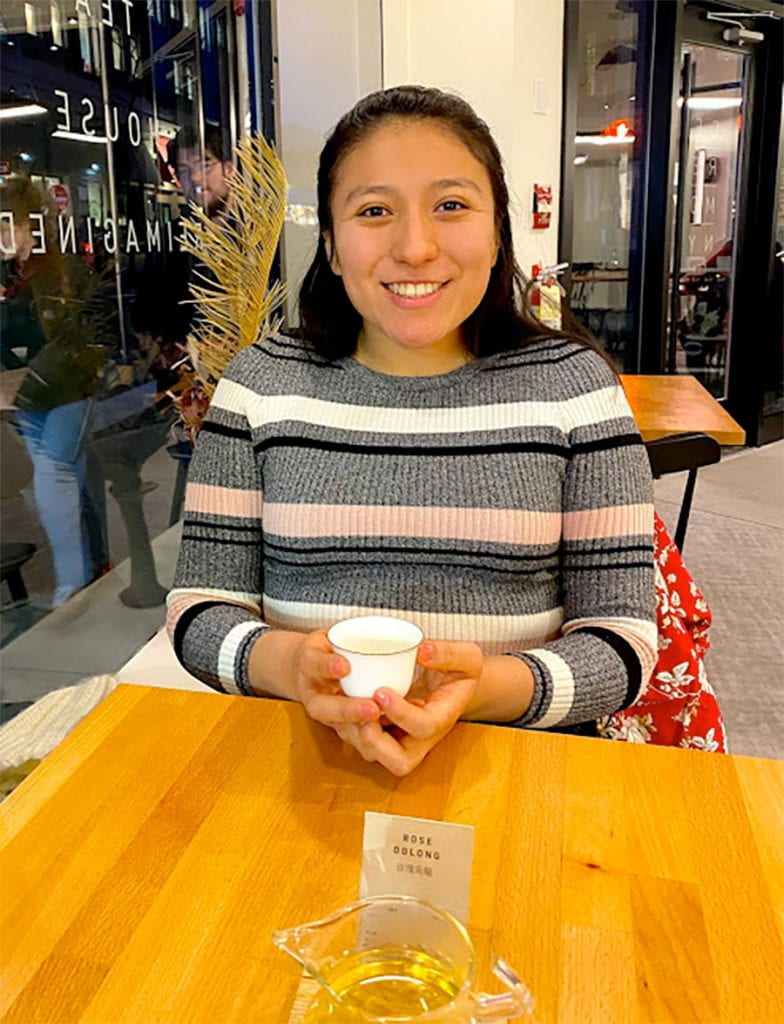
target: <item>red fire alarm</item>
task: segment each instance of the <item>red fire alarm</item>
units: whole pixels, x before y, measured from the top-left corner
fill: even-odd
[[[549,228],[551,221],[552,197],[552,185],[546,185],[534,184],[533,201],[533,229],[540,229]]]

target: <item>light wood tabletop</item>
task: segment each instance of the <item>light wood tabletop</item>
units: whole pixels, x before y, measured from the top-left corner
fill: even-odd
[[[503,956],[522,974],[536,999],[537,1022],[693,1021],[779,1023],[784,1005],[781,944],[784,766],[777,762],[477,725],[459,725],[412,775],[400,780],[363,761],[330,731],[309,721],[300,707],[282,702],[121,685],[49,756],[0,808],[1,957],[0,1020],[22,1022],[278,1024],[286,1021],[300,977],[298,966],[270,943],[271,932],[323,915],[357,896],[364,812],[370,810],[457,822],[475,827],[469,928],[479,956],[481,988],[497,990],[489,974],[490,954]]]
[[[745,443],[745,431],[695,377],[681,374],[663,375],[621,375],[622,384],[643,440],[648,441],[678,433],[699,432],[707,434],[723,445],[741,445]]]

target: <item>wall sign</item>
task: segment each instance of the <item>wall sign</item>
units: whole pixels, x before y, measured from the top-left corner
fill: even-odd
[[[551,223],[552,197],[552,185],[533,184],[533,229],[540,229],[549,228]]]

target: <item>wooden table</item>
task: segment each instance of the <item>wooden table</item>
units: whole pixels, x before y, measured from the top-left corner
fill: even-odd
[[[745,443],[745,431],[694,376],[674,374],[670,375],[621,375],[622,384],[643,440],[648,441],[678,433],[699,432],[709,435],[723,445],[741,445]]]
[[[1,934],[0,1021],[21,1023],[286,1022],[300,970],[269,941],[273,929],[312,919],[349,901],[357,895],[364,811],[371,810],[460,822],[475,826],[475,853],[469,927],[479,952],[481,985],[497,990],[488,973],[491,952],[504,956],[524,976],[537,1001],[537,1022],[693,1021],[781,1022],[784,994],[781,950],[784,766],[778,762],[461,724],[408,779],[395,779],[378,766],[366,764],[330,732],[308,720],[300,707],[284,703],[123,685],[60,745],[0,808]]]

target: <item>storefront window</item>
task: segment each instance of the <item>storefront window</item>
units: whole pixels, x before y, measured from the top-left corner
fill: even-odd
[[[246,4],[219,0],[26,2],[5,0],[0,8],[1,91],[0,192],[2,443],[2,700],[5,715],[42,693],[94,673],[117,670],[163,622],[163,604],[173,569],[188,447],[169,393],[177,377],[194,309],[187,301],[193,260],[179,249],[182,218],[189,201],[198,202],[216,219],[223,215],[234,142],[250,120],[247,90],[236,87],[240,64],[247,83]]]
[[[633,340],[633,312],[628,281],[635,230],[633,197],[637,179],[644,126],[640,114],[643,103],[641,73],[644,57],[641,51],[645,32],[646,4],[613,0],[593,0],[575,5],[576,31],[568,46],[576,110],[573,165],[571,177],[571,197],[574,213],[571,243],[572,273],[571,307],[578,317],[601,340],[622,365],[629,358]]]
[[[727,378],[727,346],[731,316],[731,289],[734,266],[734,239],[736,226],[738,171],[744,110],[745,54],[689,43],[682,46],[682,84],[678,110],[681,133],[679,154],[684,170],[677,164],[674,184],[672,261],[668,307],[670,312],[668,371],[694,374],[716,398],[725,398]],[[673,282],[677,282],[677,291],[673,294]]]

